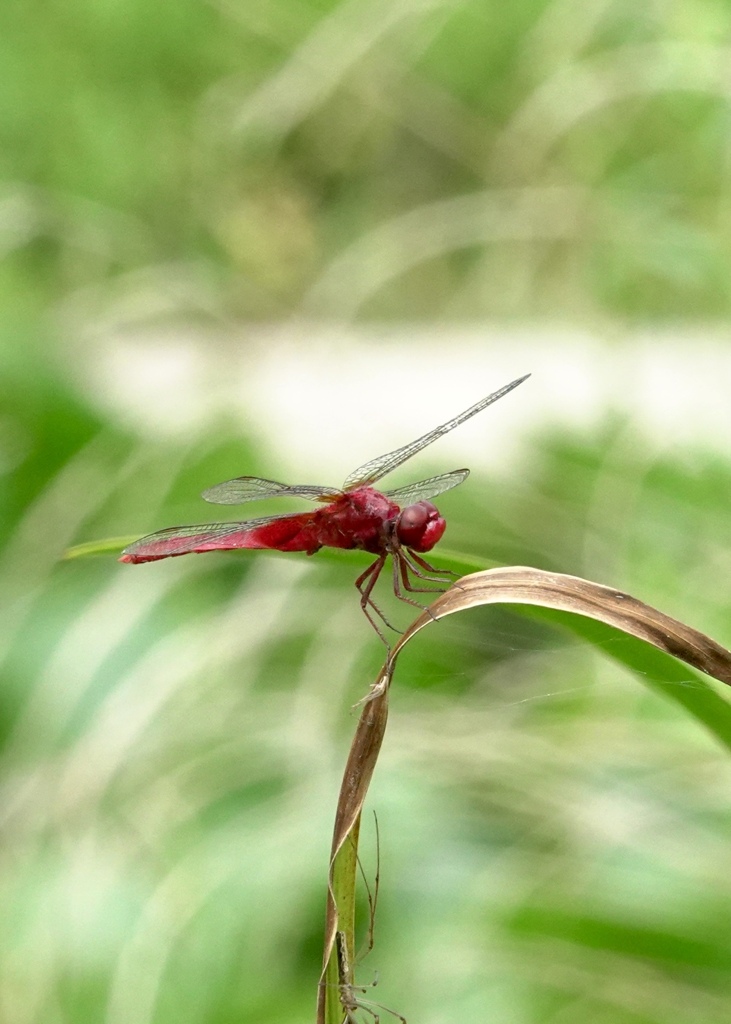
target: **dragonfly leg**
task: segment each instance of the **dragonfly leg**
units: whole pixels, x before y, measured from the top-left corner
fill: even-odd
[[[418,567],[412,562],[406,550],[403,549],[399,552],[400,572],[404,587],[408,591],[414,593],[443,593],[445,589],[445,580],[434,576],[430,576],[420,572]],[[409,571],[415,576],[427,582],[441,584],[437,587],[417,587],[409,577]]]
[[[413,592],[413,588],[408,584],[408,578],[407,574],[408,568],[403,556],[403,552],[399,550],[393,554],[393,587],[395,595],[398,599],[424,610],[424,605],[417,601],[407,596],[402,589],[402,582],[405,589]]]
[[[459,574],[451,570],[439,568],[433,566],[410,549],[405,555],[411,569],[414,574],[423,578],[431,578],[420,573],[413,563],[425,570],[430,575],[436,577],[451,576],[459,579]]]
[[[356,579],[355,584],[361,595],[361,608],[371,624],[387,648],[390,652],[391,646],[369,610],[369,606],[387,627],[397,633],[402,632],[391,624],[384,614],[372,599],[372,592],[383,568],[387,556],[384,552]]]
[[[447,581],[439,579],[438,575],[426,575],[420,572],[418,566],[425,569],[428,573],[438,574],[453,577],[455,581],[459,580],[459,574],[450,570],[437,568],[433,566],[414,552],[412,551],[404,551],[404,558],[413,574],[420,578],[433,582],[437,582],[442,583]],[[453,582],[452,586],[460,590],[465,589],[457,582]]]
[[[412,592],[441,593],[442,591],[432,588],[416,588],[412,587],[408,578],[408,570],[409,566],[404,557],[403,550],[399,549],[393,553],[394,564],[393,575],[393,585],[395,594],[397,598],[429,614],[436,621],[427,606],[409,597],[402,591],[401,586],[402,580],[405,589]]]

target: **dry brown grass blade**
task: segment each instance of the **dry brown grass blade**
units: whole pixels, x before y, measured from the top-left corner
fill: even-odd
[[[731,686],[731,653],[708,636],[621,591],[578,577],[519,566],[493,569],[465,576],[431,604],[430,608],[417,618],[400,638],[393,650],[391,664],[407,642],[426,625],[445,616],[477,606],[493,603],[511,603],[528,604],[577,614],[597,620],[646,642]],[[377,693],[381,684],[379,679],[372,692]]]
[[[359,818],[380,750],[387,722],[389,685],[392,669],[386,665],[374,688],[374,698],[364,704],[346,764],[338,801],[331,852],[328,892],[323,970],[318,996],[317,1022],[323,1024],[326,1019],[326,998],[328,990],[334,993],[337,982],[337,974],[327,969],[332,962],[339,917],[343,912],[343,904],[350,906],[354,898],[355,870],[355,850],[350,858],[342,858],[347,837],[356,832]]]
[[[326,993],[337,989],[337,973],[333,967],[335,938],[338,927],[338,907],[342,918],[349,916],[354,896],[355,859],[346,857],[345,842],[351,834],[355,850],[359,818],[379,753],[387,721],[389,688],[397,655],[414,635],[428,624],[453,613],[492,603],[533,605],[590,618],[635,637],[731,686],[731,653],[708,636],[621,591],[577,577],[528,567],[507,567],[478,572],[460,579],[417,618],[400,638],[380,676],[363,702],[363,709],[347,762],[338,803],[331,855],[324,964],[318,1001],[318,1024],[329,1024]]]

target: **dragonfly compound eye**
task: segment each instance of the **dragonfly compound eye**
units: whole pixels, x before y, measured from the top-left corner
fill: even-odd
[[[399,518],[397,528],[397,536],[402,545],[418,551],[428,551],[436,544],[443,534],[447,524],[434,505],[427,501],[421,501],[404,509]]]

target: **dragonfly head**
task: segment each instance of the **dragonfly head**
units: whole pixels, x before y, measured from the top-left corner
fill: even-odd
[[[441,539],[446,527],[446,523],[435,506],[427,501],[421,501],[403,509],[398,518],[396,525],[396,536],[402,545],[418,552],[427,552]]]

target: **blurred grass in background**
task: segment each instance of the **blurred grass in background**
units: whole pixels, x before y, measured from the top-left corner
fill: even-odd
[[[255,366],[264,352],[246,328],[255,321],[427,324],[462,321],[581,324],[623,341],[637,324],[727,322],[731,273],[728,69],[731,11],[721,2],[484,5],[477,2],[181,2],[171,7],[80,1],[0,10],[0,265],[1,655],[0,1019],[15,1024],[233,1024],[313,1020],[332,814],[353,722],[347,708],[369,685],[382,654],[361,618],[352,584],[359,557],[211,556],[132,569],[104,560],[57,564],[69,543],[201,519],[200,489],[239,472],[277,474],[259,440],[210,416],[194,431],[154,435],[101,398],[89,368],[102,352],[122,350],[117,387],[138,389],[149,338],[166,338],[184,360],[193,348],[224,373],[234,351]],[[382,827],[382,889],[374,954],[358,970],[364,984],[380,971],[375,997],[417,1022],[480,1021],[508,1024],[716,1024],[729,1016],[729,761],[695,723],[621,673],[611,661],[511,613],[491,608],[439,624],[414,643],[399,665],[390,727],[371,797]],[[582,436],[541,423],[513,472],[475,478],[449,498],[449,548],[485,560],[575,572],[620,586],[729,643],[728,516],[731,482],[727,437],[713,450],[660,451],[610,417]],[[444,418],[505,381],[476,382],[468,368],[465,395],[444,395]],[[418,406],[419,381],[429,376],[429,354],[418,348],[402,404]],[[159,403],[183,405],[186,397],[163,373]],[[388,331],[372,352],[389,373]],[[418,431],[434,425],[421,407]],[[429,475],[431,453],[413,475]]]

